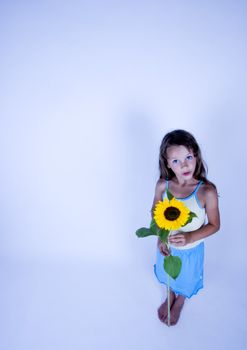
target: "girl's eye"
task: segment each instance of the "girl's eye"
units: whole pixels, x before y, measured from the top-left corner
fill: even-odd
[[[173,160],[172,163],[174,164],[178,164],[178,160]]]
[[[187,156],[188,161],[189,160],[192,160],[193,156],[192,158],[192,155],[191,155]]]

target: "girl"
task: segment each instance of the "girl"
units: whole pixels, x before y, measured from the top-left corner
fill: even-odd
[[[203,286],[204,243],[204,239],[218,231],[220,227],[220,221],[218,205],[218,197],[216,187],[213,183],[206,179],[206,171],[199,146],[192,134],[183,130],[175,130],[165,135],[161,143],[159,159],[160,178],[156,184],[155,193],[152,209],[152,217],[156,203],[163,200],[166,196],[166,189],[168,189],[176,199],[183,201],[188,208],[198,215],[192,221],[178,231],[172,231],[168,241],[168,246],[158,239],[157,250],[157,259],[154,267],[154,271],[160,283],[167,284],[167,275],[163,267],[164,257],[170,254],[181,257],[182,263],[182,268],[180,273],[176,280],[170,277],[170,317],[171,325],[175,325],[178,320],[186,298],[190,298],[198,292]],[[158,308],[158,316],[161,321],[167,324],[167,300]],[[207,222],[205,225],[205,219],[207,215]]]

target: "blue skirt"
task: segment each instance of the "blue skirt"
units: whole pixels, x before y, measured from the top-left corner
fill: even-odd
[[[204,256],[204,242],[202,242],[197,246],[190,249],[185,249],[181,250],[170,246],[171,254],[174,256],[178,256],[182,261],[182,267],[179,275],[175,281],[171,276],[170,279],[170,287],[174,292],[187,298],[190,298],[203,288],[203,278]],[[154,272],[156,276],[160,283],[167,285],[167,280],[168,276],[163,267],[164,261],[164,257],[157,247],[157,256],[156,263],[154,266]]]

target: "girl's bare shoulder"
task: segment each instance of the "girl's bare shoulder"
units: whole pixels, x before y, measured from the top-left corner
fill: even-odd
[[[153,211],[157,202],[162,201],[163,194],[165,190],[166,185],[166,181],[163,179],[159,179],[156,184],[154,198],[153,200],[153,204],[151,209],[152,217],[153,215]]]
[[[200,187],[197,193],[198,198],[202,206],[203,207],[207,206],[206,205],[207,198],[210,198],[217,197],[217,191],[213,185],[209,183],[203,183]]]
[[[160,200],[162,200],[163,193],[165,192],[166,186],[166,181],[163,179],[159,179],[156,184],[155,191],[154,199],[154,203],[155,203]]]
[[[159,179],[156,184],[156,191],[160,193],[163,193],[165,191],[166,187],[166,183],[165,179]]]

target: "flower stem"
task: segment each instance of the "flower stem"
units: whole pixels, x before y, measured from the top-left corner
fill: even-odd
[[[168,297],[167,295],[168,303],[168,325],[170,328],[170,288],[169,284],[170,280],[170,277],[167,273],[168,279],[167,289],[167,293]]]
[[[170,327],[170,277],[168,273],[167,276],[167,295],[168,305],[167,303],[168,307],[168,327]],[[169,241],[167,244],[168,250],[169,248]],[[169,234],[170,236],[170,233]]]

